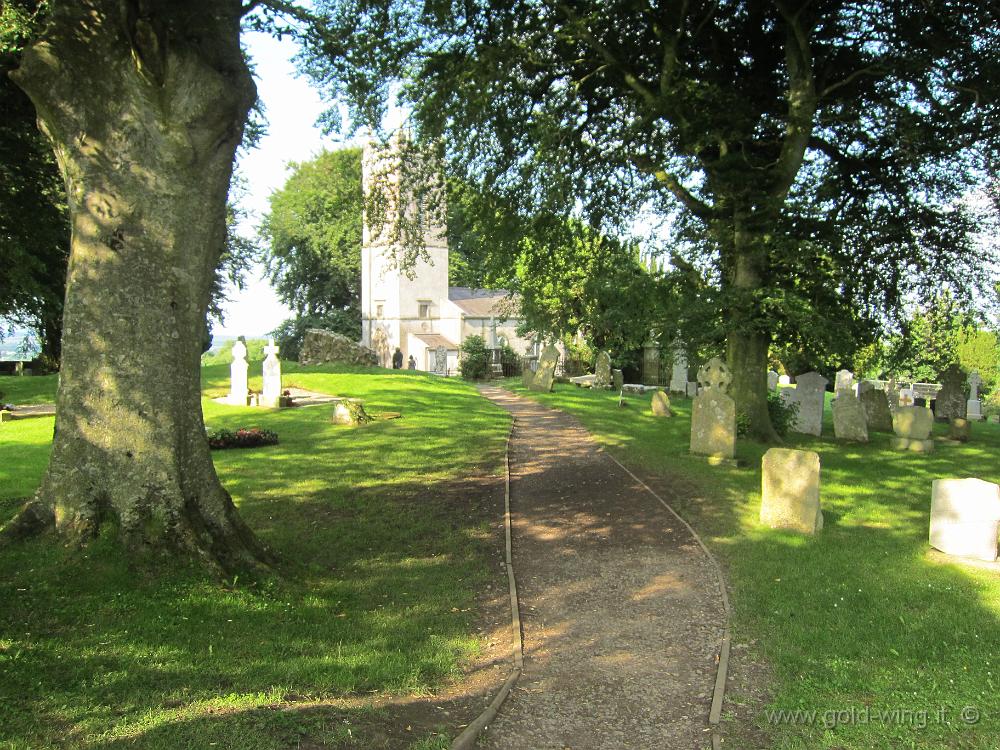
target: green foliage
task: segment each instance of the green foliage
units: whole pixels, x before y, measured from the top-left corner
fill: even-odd
[[[282,359],[295,360],[299,358],[306,330],[313,328],[324,329],[339,333],[353,340],[359,340],[361,333],[360,310],[356,306],[343,310],[333,310],[324,314],[304,315],[286,320],[271,333],[279,347]]]
[[[362,220],[361,152],[358,147],[324,152],[311,160],[290,165],[291,172],[284,186],[270,196],[270,209],[261,226],[261,237],[267,247],[266,262],[267,271],[279,298],[301,317],[330,315],[335,312],[358,311],[360,303]]]
[[[777,392],[769,391],[767,395],[767,407],[771,422],[777,434],[784,439],[798,416],[798,403],[784,402]],[[751,426],[749,418],[744,412],[740,411],[737,415],[737,436],[741,438],[748,438],[751,434]]]
[[[209,351],[202,355],[201,362],[202,366],[207,366],[223,364],[228,365],[233,361],[232,349],[236,339],[226,341],[215,351]],[[247,346],[247,353],[246,358],[248,362],[261,362],[265,359],[264,348],[268,344],[267,339],[238,337]],[[284,358],[283,350],[279,355]]]
[[[462,344],[459,365],[462,378],[468,380],[480,380],[486,378],[489,373],[490,361],[490,355],[482,336],[473,335],[466,338]]]
[[[957,362],[968,372],[977,371],[982,379],[985,392],[991,393],[997,391],[1000,384],[1000,346],[996,333],[992,331],[967,329],[961,334],[957,349]]]
[[[272,430],[262,429],[258,427],[250,428],[239,428],[234,431],[229,429],[207,430],[207,439],[211,449],[216,450],[238,448],[248,448],[273,445],[278,445],[278,434]]]

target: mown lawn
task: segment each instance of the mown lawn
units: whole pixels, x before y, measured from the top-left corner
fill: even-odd
[[[821,500],[827,526],[813,539],[760,527],[760,460],[767,447],[740,440],[736,451],[745,468],[715,468],[689,455],[690,400],[672,399],[676,414],[671,420],[652,417],[648,398],[626,397],[627,408],[617,408],[618,393],[593,392],[559,384],[551,395],[526,392],[517,380],[506,381],[511,390],[575,414],[617,458],[643,475],[676,478],[683,487],[675,505],[707,539],[728,570],[734,601],[734,644],[749,644],[751,655],[770,664],[769,705],[756,712],[756,736],[766,736],[768,747],[784,750],[857,750],[872,748],[970,748],[995,750],[1000,744],[1000,573],[945,561],[927,545],[931,480],[944,477],[976,477],[1000,483],[1000,425],[974,424],[973,441],[964,446],[940,445],[929,456],[890,451],[888,435],[874,434],[868,446],[835,443],[828,410],[823,438],[790,435],[786,446],[818,451],[822,459]],[[783,719],[767,711],[816,711]],[[669,490],[672,482],[663,478],[656,484]]]
[[[464,383],[413,373],[288,365],[286,384],[363,399],[369,412],[398,411],[403,418],[356,427],[332,425],[329,406],[264,411],[202,402],[209,428],[259,426],[277,431],[279,446],[215,452],[216,469],[251,527],[281,556],[280,581],[262,590],[212,579],[182,566],[151,573],[129,569],[108,534],[82,551],[63,548],[50,536],[0,550],[0,748],[72,747],[217,748],[376,747],[376,740],[363,734],[373,715],[363,702],[353,710],[323,704],[345,696],[424,695],[456,675],[480,647],[474,620],[476,595],[496,569],[495,518],[480,493],[455,491],[455,480],[499,472],[509,418]],[[53,418],[24,419],[0,425],[0,523],[36,488],[47,459]],[[227,365],[204,369],[206,388],[225,391]],[[413,736],[414,748],[442,747],[445,737]],[[15,393],[3,377],[0,390]],[[274,709],[294,702],[295,710]]]

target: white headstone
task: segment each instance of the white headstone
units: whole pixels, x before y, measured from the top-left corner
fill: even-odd
[[[232,350],[233,360],[231,364],[231,386],[227,400],[229,404],[246,406],[248,394],[248,364],[246,359],[247,349],[245,345],[240,339],[233,344]]]
[[[933,481],[930,520],[930,545],[947,554],[991,561],[997,558],[998,527],[1000,523],[1000,485],[974,478],[962,479],[939,479]]]
[[[835,379],[835,394],[838,394],[842,391],[853,391],[854,377],[853,373],[850,371],[845,369],[837,372]]]
[[[266,356],[263,365],[263,387],[260,401],[262,406],[279,406],[282,388],[281,383],[281,363],[277,356],[279,349],[272,338],[264,349]]]
[[[915,391],[911,388],[906,388],[899,391],[899,401],[898,405],[901,407],[909,407],[914,405],[916,396]]]
[[[767,374],[767,387],[769,391],[774,391],[778,387],[779,379],[779,374],[775,371],[769,370]]]
[[[791,385],[791,380],[790,376],[786,375],[780,375],[778,379],[778,386],[787,386]]]

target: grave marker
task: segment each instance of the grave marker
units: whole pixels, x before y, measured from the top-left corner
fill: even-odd
[[[724,363],[717,358],[713,358],[698,371],[698,383],[702,390],[693,400],[690,452],[694,454],[709,456],[710,463],[731,463],[735,453],[736,428],[735,403],[726,392],[733,377]]]

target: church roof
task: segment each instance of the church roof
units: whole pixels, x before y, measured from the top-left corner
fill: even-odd
[[[456,351],[459,347],[440,334],[429,333],[431,334],[412,334],[417,338],[426,344],[428,348],[435,349],[442,346],[447,349]]]
[[[465,287],[449,287],[449,300],[457,306],[469,317],[483,318],[494,317],[506,318],[511,315],[509,294],[508,290],[490,290]]]

